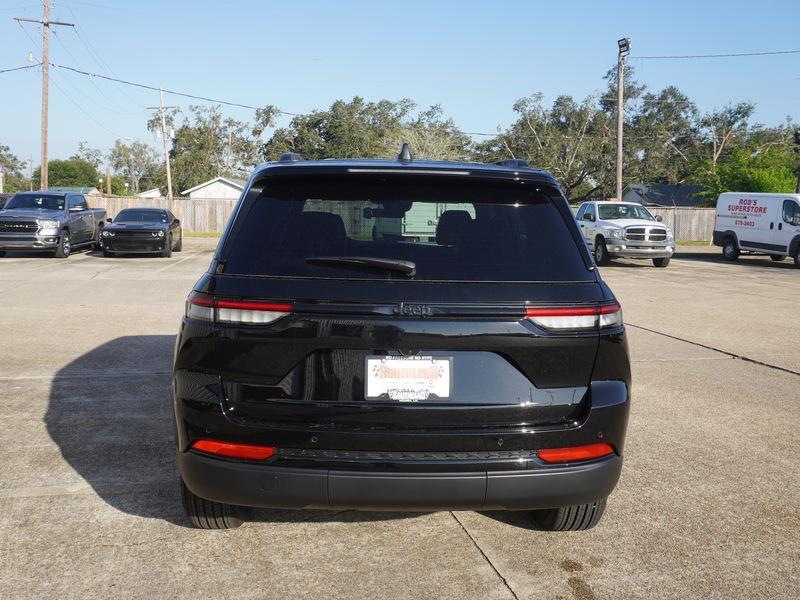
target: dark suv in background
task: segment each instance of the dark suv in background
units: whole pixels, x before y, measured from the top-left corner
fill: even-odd
[[[189,295],[176,346],[172,388],[183,499],[191,524],[201,528],[229,528],[241,524],[236,506],[381,510],[531,510],[538,525],[547,530],[578,530],[595,526],[619,477],[629,408],[630,368],[620,306],[599,275],[565,199],[552,176],[516,160],[493,164],[413,161],[405,148],[397,160],[302,160],[294,154],[258,167],[250,178],[209,269]]]

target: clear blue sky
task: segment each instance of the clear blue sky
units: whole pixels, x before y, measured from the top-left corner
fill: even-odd
[[[617,38],[628,35],[633,39],[632,62],[639,80],[655,90],[674,83],[705,111],[745,99],[757,104],[756,120],[772,126],[789,115],[800,121],[800,55],[681,61],[643,61],[636,56],[800,49],[800,1],[771,1],[571,2],[508,0],[501,2],[459,0],[435,1],[280,1],[56,0],[52,18],[77,22],[80,34],[102,58],[98,62],[74,31],[61,27],[51,39],[51,61],[158,86],[253,105],[274,104],[286,111],[303,112],[326,107],[335,99],[360,95],[370,99],[411,97],[421,107],[439,103],[464,131],[490,131],[513,122],[512,104],[518,98],[541,90],[549,101],[561,93],[581,98],[604,88],[603,74],[615,63]],[[50,137],[51,159],[68,157],[82,140],[105,151],[117,137],[142,139],[157,144],[145,127],[149,113],[144,107],[158,104],[158,94],[54,70],[51,88]],[[0,142],[21,158],[33,157],[38,165],[40,112],[40,74],[35,69],[0,75]],[[1,0],[0,5],[0,69],[23,65],[30,50],[39,58],[39,50],[11,17],[42,17],[38,0]],[[236,118],[249,119],[253,114],[244,109],[224,109]],[[30,25],[25,28],[38,46],[42,42],[38,28]],[[187,106],[191,101],[168,95],[167,104]]]

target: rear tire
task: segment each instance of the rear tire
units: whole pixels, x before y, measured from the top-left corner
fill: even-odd
[[[172,256],[172,241],[171,234],[168,234],[166,240],[165,238],[164,247],[161,253],[161,257],[168,258]]]
[[[189,490],[181,478],[180,482],[182,502],[188,518],[193,528],[211,530],[233,529],[240,526],[243,522],[235,513],[235,507],[201,498]]]
[[[670,262],[670,257],[667,257],[663,258],[656,258],[652,259],[652,261],[655,267],[659,267],[662,268],[667,267]]]
[[[783,261],[786,257],[787,256],[781,255],[770,255],[771,260],[774,262],[779,262]]]
[[[733,261],[737,260],[740,254],[739,248],[737,246],[734,238],[728,236],[723,242],[723,247],[722,251],[724,259],[729,261]]]
[[[548,531],[578,531],[592,528],[598,523],[604,512],[606,505],[606,497],[593,503],[533,511],[533,518],[542,529]]]
[[[606,244],[604,239],[599,236],[595,242],[594,255],[595,261],[598,266],[607,266],[610,262],[610,258],[607,249]]]
[[[63,259],[68,258],[71,252],[71,240],[69,232],[65,230],[62,233],[59,239],[57,249],[55,250],[54,257]]]
[[[798,244],[796,249],[795,252],[794,259],[794,263],[796,267],[800,268],[800,244]]]
[[[179,239],[174,249],[175,252],[181,252],[182,250],[182,231],[179,235]]]

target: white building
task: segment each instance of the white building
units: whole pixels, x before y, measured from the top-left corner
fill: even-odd
[[[245,180],[222,177],[217,177],[181,192],[181,196],[188,196],[193,199],[238,199],[242,191],[246,182]]]
[[[159,188],[154,188],[149,190],[143,191],[136,195],[140,198],[159,198],[163,196]]]

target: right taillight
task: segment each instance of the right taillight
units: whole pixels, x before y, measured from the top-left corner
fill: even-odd
[[[550,330],[584,330],[607,329],[623,326],[622,309],[618,303],[595,306],[561,307],[526,307],[526,317],[540,327]]]
[[[596,443],[587,445],[571,447],[542,449],[537,452],[539,459],[547,463],[564,463],[589,460],[600,458],[614,454],[614,449],[609,443]]]
[[[236,324],[268,324],[293,312],[293,305],[288,303],[280,303],[240,300],[232,300],[193,293],[187,298],[185,315],[189,318],[207,321]]]

